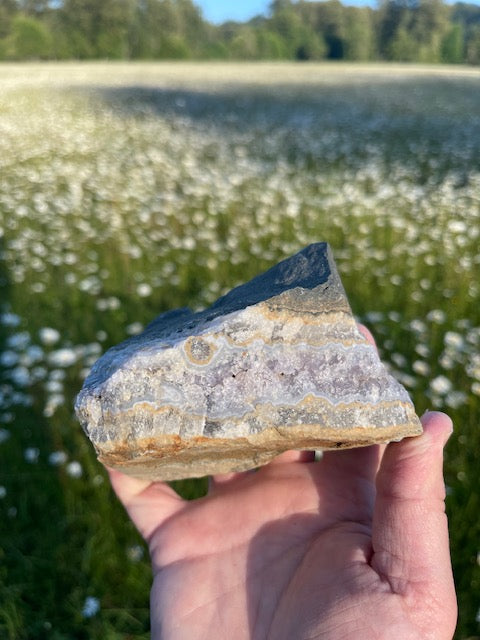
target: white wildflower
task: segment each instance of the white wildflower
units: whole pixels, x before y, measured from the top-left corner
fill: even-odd
[[[438,309],[434,309],[429,312],[426,317],[431,322],[438,324],[443,324],[446,320],[446,315],[444,311]]]
[[[381,322],[384,318],[384,314],[382,312],[370,311],[365,316],[366,321],[373,324]]]
[[[140,561],[143,557],[144,553],[144,550],[142,546],[138,545],[133,545],[127,548],[127,556],[131,561],[136,562]]]
[[[390,358],[395,365],[400,368],[402,368],[406,366],[407,362],[406,357],[399,353],[394,353],[392,354],[391,354]]]
[[[12,367],[16,365],[19,361],[20,357],[17,352],[10,350],[5,350],[0,355],[0,365],[4,367]]]
[[[464,221],[460,220],[450,220],[447,225],[447,228],[450,233],[454,233],[459,234],[466,233],[468,230],[467,224]]]
[[[147,297],[151,295],[152,291],[152,286],[147,283],[142,283],[138,285],[137,290],[137,294],[141,297]]]
[[[450,392],[446,395],[445,400],[446,405],[454,409],[455,409],[465,404],[467,397],[463,391],[455,390]]]
[[[30,288],[33,293],[43,293],[46,289],[46,285],[42,282],[35,282],[37,283],[33,283]]]
[[[420,281],[420,286],[423,290],[427,290],[427,291],[431,289],[431,284],[430,280],[426,278],[422,278]]]
[[[139,322],[134,322],[126,327],[126,331],[128,335],[136,335],[142,332],[143,330],[143,325]]]
[[[44,352],[42,348],[38,345],[32,345],[28,346],[24,355],[24,359],[21,360],[24,364],[28,363],[28,367],[34,364],[42,361],[44,357]]]
[[[76,363],[77,359],[77,354],[73,349],[69,348],[63,348],[52,352],[49,354],[48,359],[49,364],[56,367],[67,367],[71,366]]]
[[[92,481],[92,482],[94,486],[99,486],[103,484],[104,482],[104,478],[102,475],[98,474],[96,475],[95,475]]]
[[[6,340],[6,344],[8,348],[19,350],[23,350],[29,345],[30,341],[30,336],[28,332],[20,332],[9,336]]]
[[[418,374],[423,376],[427,376],[430,372],[430,367],[427,362],[419,360],[417,360],[413,362],[412,368],[414,372]]]
[[[417,379],[414,377],[408,374],[401,372],[396,372],[395,375],[399,382],[405,386],[411,388],[415,388],[417,385]]]
[[[63,385],[61,381],[53,380],[49,379],[45,384],[45,387],[44,387],[46,391],[52,394],[58,393],[62,393],[64,389]]]
[[[66,376],[66,374],[64,370],[60,369],[54,369],[50,371],[49,378],[50,380],[61,381],[65,380]]]
[[[67,464],[66,469],[67,474],[71,477],[75,478],[79,478],[82,476],[83,470],[81,464],[77,461],[72,461]]]
[[[444,341],[445,345],[454,349],[459,350],[463,349],[465,343],[462,335],[456,332],[452,331],[447,331],[444,337]]]
[[[424,358],[428,358],[430,354],[430,350],[428,346],[422,343],[420,343],[415,346],[415,350],[418,355]]]
[[[21,320],[19,316],[13,313],[9,312],[5,312],[5,313],[0,314],[0,324],[1,324],[8,327],[16,327],[20,324]]]
[[[48,397],[47,402],[44,408],[43,413],[44,417],[52,417],[58,407],[62,406],[65,402],[65,398],[63,394],[58,393],[54,393]]]
[[[67,459],[67,454],[63,451],[60,450],[52,452],[49,456],[48,459],[49,464],[53,466],[59,466],[65,463]]]
[[[452,384],[450,380],[444,376],[440,375],[433,379],[430,383],[430,387],[432,391],[436,394],[441,395],[445,395],[450,392],[452,388]]]
[[[96,306],[97,310],[102,311],[104,311],[108,309],[108,301],[105,299],[98,299],[96,302]]]
[[[34,447],[28,447],[24,452],[24,457],[26,461],[33,464],[38,462],[38,460],[40,452],[38,448]]]
[[[455,366],[455,362],[452,357],[448,353],[444,352],[445,353],[442,353],[439,359],[439,363],[442,368],[446,370],[451,370]]]
[[[28,386],[31,382],[31,377],[29,371],[26,367],[22,366],[18,366],[10,371],[10,379],[17,385],[21,387]]]
[[[99,612],[100,608],[100,604],[99,599],[91,596],[88,596],[85,601],[82,611],[82,616],[85,618],[90,618],[94,616]]]
[[[102,349],[102,345],[97,342],[93,342],[86,345],[85,344],[85,348],[84,352],[86,356],[95,355],[95,356],[99,356],[102,352],[103,348]]]
[[[426,326],[425,324],[422,320],[418,319],[413,319],[409,324],[410,328],[416,333],[422,333],[426,331]]]
[[[1,428],[0,429],[0,444],[4,442],[9,439],[10,435],[11,435],[9,431],[5,429]]]
[[[390,311],[388,314],[388,318],[393,322],[398,323],[401,321],[401,316],[398,312],[394,311]]]
[[[4,486],[0,486],[0,499],[2,499],[6,497],[7,493],[7,491],[5,487]]]
[[[46,345],[49,346],[56,344],[60,338],[60,334],[58,330],[50,327],[44,327],[39,330],[39,337],[41,342]]]

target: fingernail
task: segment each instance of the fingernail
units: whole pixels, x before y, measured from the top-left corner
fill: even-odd
[[[427,410],[422,417],[422,422],[425,428],[427,424],[436,423],[436,431],[441,427],[443,438],[443,445],[445,445],[453,432],[453,423],[450,417],[446,414],[442,412],[438,411],[433,411]]]

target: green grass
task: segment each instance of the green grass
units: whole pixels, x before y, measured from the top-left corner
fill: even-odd
[[[325,239],[332,245],[353,310],[375,333],[383,358],[409,390],[420,413],[428,407],[448,411],[457,427],[446,451],[447,504],[460,612],[457,640],[479,637],[480,579],[480,484],[477,459],[480,451],[480,155],[480,73],[472,69],[323,65],[181,65],[72,64],[0,66],[0,358],[0,588],[0,637],[8,639],[147,638],[150,575],[146,550],[109,488],[108,480],[73,415],[72,404],[85,374],[98,354],[164,310],[180,306],[203,307],[227,290],[311,242]],[[205,481],[179,483],[176,488],[190,498],[205,490]],[[40,329],[48,327],[60,332],[56,344],[43,344]],[[83,614],[87,597],[98,598],[99,611],[89,618]],[[443,394],[429,381],[445,375],[451,387]],[[62,452],[64,459],[53,465],[52,452]]]

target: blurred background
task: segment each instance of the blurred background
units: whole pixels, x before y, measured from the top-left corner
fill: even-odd
[[[188,0],[66,0],[62,2],[1,0],[0,5],[0,241],[0,638],[10,639],[148,639],[150,570],[146,549],[111,492],[106,476],[73,414],[73,400],[94,361],[110,346],[138,332],[160,312],[180,306],[202,309],[226,291],[314,241],[330,242],[355,315],[369,326],[392,373],[408,388],[420,414],[427,408],[445,410],[454,419],[455,431],[446,451],[447,504],[460,613],[456,640],[480,639],[480,430],[480,67],[480,6],[413,0],[352,8],[336,1],[245,4],[246,15],[219,13],[212,3],[194,4]],[[189,499],[204,493],[205,480],[175,483],[176,489]]]
[[[321,2],[282,0],[248,0],[238,3],[213,0],[108,0],[0,0],[0,60],[51,59],[123,59],[288,60],[347,60],[356,61],[379,60],[430,63],[459,63],[478,64],[480,60],[480,7],[478,1],[447,4],[440,0],[355,0],[343,4],[337,0]]]

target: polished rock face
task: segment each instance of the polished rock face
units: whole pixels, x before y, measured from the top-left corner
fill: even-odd
[[[284,450],[356,447],[393,440],[421,433],[421,426],[406,390],[387,373],[375,350],[358,331],[327,244],[317,242],[244,285],[234,289],[200,314],[183,309],[162,314],[141,334],[109,350],[95,365],[76,401],[76,412],[103,463],[138,477],[156,480],[169,480],[252,468],[265,463]]]

